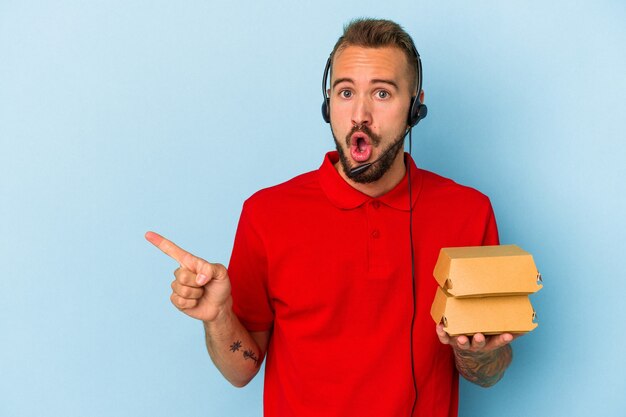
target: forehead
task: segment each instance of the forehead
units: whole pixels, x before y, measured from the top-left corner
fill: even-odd
[[[409,64],[405,53],[399,48],[391,46],[387,47],[371,48],[351,45],[337,51],[333,59],[331,82],[336,79],[341,78],[348,78],[354,81],[365,81],[373,79],[392,79],[398,82],[406,81],[411,72]]]

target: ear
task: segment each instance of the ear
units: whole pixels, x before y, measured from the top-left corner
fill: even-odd
[[[420,92],[419,97],[419,99],[420,103],[424,104],[424,100],[425,96],[423,88]]]

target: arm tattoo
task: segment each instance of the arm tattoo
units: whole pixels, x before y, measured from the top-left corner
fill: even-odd
[[[247,349],[243,351],[243,356],[244,360],[250,360],[254,361],[256,367],[258,367],[260,363],[258,358],[254,351],[251,349]],[[242,342],[238,340],[238,341],[233,342],[230,346],[230,351],[234,353],[240,351],[242,347]]]
[[[495,350],[483,353],[459,350],[454,349],[456,365],[459,373],[469,381],[484,387],[488,387],[492,386],[500,380],[512,359],[512,350],[510,346],[506,345]]]
[[[252,350],[248,349],[249,350],[244,351],[243,356],[245,360],[251,359],[252,360],[255,362],[255,366],[258,366],[258,359],[255,354]]]

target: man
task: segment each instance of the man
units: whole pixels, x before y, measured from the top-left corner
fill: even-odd
[[[363,19],[348,24],[331,55],[330,83],[325,110],[338,150],[327,154],[319,170],[307,173],[280,185],[259,191],[244,203],[229,268],[193,256],[155,233],[147,232],[146,238],[180,263],[173,282],[171,300],[181,311],[204,322],[208,352],[220,372],[235,386],[244,386],[254,377],[267,353],[263,410],[266,416],[457,416],[458,401],[458,373],[485,387],[498,381],[511,359],[511,334],[449,337],[440,325],[433,324],[429,312],[437,284],[431,274],[441,247],[498,244],[497,230],[490,203],[483,194],[416,167],[410,156],[401,151],[405,135],[415,122],[408,114],[423,102],[418,73],[420,65],[410,36],[398,25],[390,21]],[[353,169],[372,163],[359,173]]]

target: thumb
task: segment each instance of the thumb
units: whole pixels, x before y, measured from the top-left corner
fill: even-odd
[[[201,286],[206,285],[209,281],[213,280],[218,281],[222,281],[228,279],[228,275],[227,270],[222,264],[217,263],[213,264],[205,261],[204,262],[197,264],[198,274],[196,279],[196,283]]]

